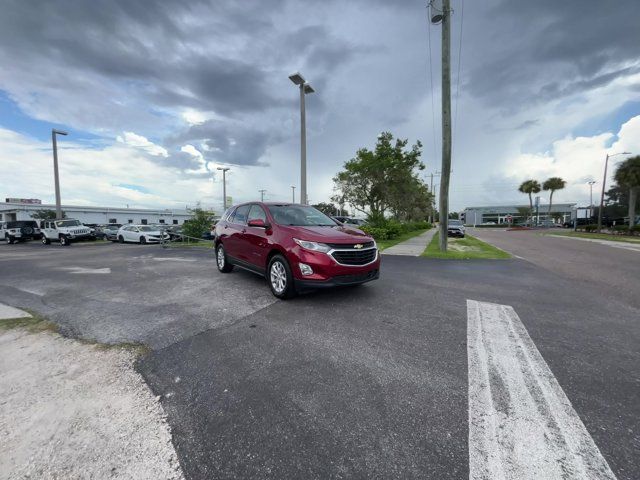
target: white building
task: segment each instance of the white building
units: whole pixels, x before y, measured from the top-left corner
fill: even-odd
[[[62,205],[62,209],[68,218],[76,219],[85,224],[106,224],[110,223],[125,224],[129,223],[138,224],[154,224],[181,225],[193,216],[187,209],[149,209],[102,207],[88,206]],[[33,220],[32,214],[38,210],[56,210],[56,205],[31,203],[26,203],[11,201],[0,204],[0,221]]]
[[[480,225],[484,223],[507,224],[509,216],[514,223],[521,223],[525,221],[528,216],[529,204],[523,205],[512,205],[492,206],[468,207],[464,209],[464,221],[466,225]],[[537,222],[550,222],[563,223],[571,220],[573,211],[575,211],[576,203],[559,203],[552,205],[550,217],[548,214],[548,205],[539,205],[537,210],[535,204],[533,209],[534,217]]]

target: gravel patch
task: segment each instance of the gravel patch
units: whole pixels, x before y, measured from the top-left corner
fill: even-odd
[[[21,329],[0,332],[0,479],[32,478],[50,479],[182,479],[183,475],[172,443],[170,431],[162,406],[133,367],[136,354],[124,348],[104,348],[86,344],[48,332],[33,334]]]

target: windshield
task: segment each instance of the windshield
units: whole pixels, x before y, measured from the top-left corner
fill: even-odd
[[[457,226],[461,226],[462,224],[463,223],[459,220],[451,220],[451,218],[448,222],[449,225]]]
[[[159,230],[157,228],[149,226],[141,226],[137,228],[139,228],[139,231],[148,232],[155,231]]]
[[[55,223],[57,227],[68,227],[81,226],[81,223],[77,220],[63,220],[59,221],[56,221]]]
[[[268,208],[276,223],[281,225],[298,226],[336,226],[337,224],[333,219],[313,207],[298,205],[269,205]]]

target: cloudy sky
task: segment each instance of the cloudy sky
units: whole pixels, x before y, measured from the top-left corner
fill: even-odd
[[[307,97],[309,201],[327,201],[332,191],[331,178],[359,147],[371,147],[382,130],[422,143],[426,174],[440,170],[440,26],[429,26],[426,0],[371,1],[163,0],[4,0],[0,22],[0,197],[35,197],[50,202],[54,200],[50,132],[52,126],[70,131],[59,143],[63,203],[114,206],[176,207],[198,203],[219,210],[222,202],[222,181],[218,166],[229,166],[228,193],[237,202],[259,198],[258,189],[266,189],[268,200],[290,200],[292,185],[299,186],[299,96],[287,75],[300,70],[317,91]],[[605,154],[626,150],[640,155],[640,6],[636,0],[473,0],[453,0],[452,61],[454,120],[454,146],[451,198],[452,208],[527,201],[515,190],[521,180],[559,175],[570,183],[555,199],[588,204],[588,180],[600,180]]]

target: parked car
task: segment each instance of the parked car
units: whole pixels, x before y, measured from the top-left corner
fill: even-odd
[[[63,246],[67,246],[72,242],[83,240],[90,240],[96,237],[91,232],[90,228],[82,224],[79,220],[73,219],[63,219],[61,220],[46,220],[42,222],[42,240],[43,244],[49,244],[53,241],[58,242]]]
[[[362,284],[379,278],[380,256],[374,239],[358,229],[338,223],[315,208],[304,205],[254,202],[235,206],[228,210],[216,226],[215,239],[217,267],[222,273],[229,273],[237,266],[266,277],[273,295],[279,298],[289,298],[301,291],[315,288]]]
[[[465,227],[462,221],[458,220],[450,219],[448,222],[447,234],[451,237],[457,237],[464,238],[466,232]]]
[[[166,232],[162,232],[158,227],[147,225],[136,225],[130,224],[121,227],[118,231],[117,237],[120,243],[133,242],[142,244],[151,243],[159,243],[164,237],[164,240],[168,240],[169,236]]]
[[[120,224],[107,224],[109,225],[104,225],[100,227],[104,239],[108,241],[117,242],[118,240],[118,232],[121,226]]]
[[[332,218],[342,224],[358,226],[366,225],[366,221],[362,219],[358,219],[353,217],[341,216],[334,216]]]
[[[36,221],[30,220],[22,220],[20,221],[11,221],[3,222],[0,226],[0,238],[3,238],[7,244],[29,240],[37,239],[41,239],[41,230]]]

